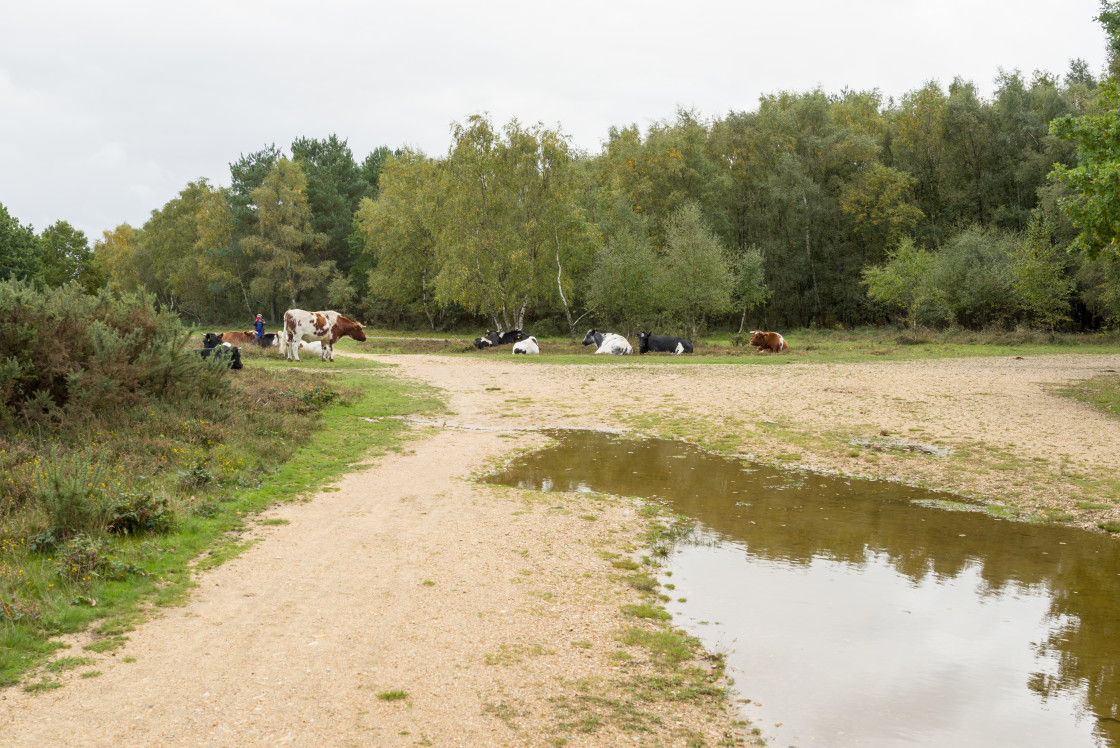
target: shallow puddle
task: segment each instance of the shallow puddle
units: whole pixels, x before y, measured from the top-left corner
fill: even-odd
[[[593,432],[557,432],[558,445],[518,460],[491,482],[541,490],[600,492],[660,500],[666,508],[697,520],[697,536],[673,549],[663,579],[675,622],[700,638],[711,651],[725,653],[745,713],[773,746],[1120,746],[1120,544],[1105,536],[1063,527],[1038,526],[994,518],[981,511],[946,511],[943,495],[894,484],[781,471],[722,458],[674,441],[626,439]]]

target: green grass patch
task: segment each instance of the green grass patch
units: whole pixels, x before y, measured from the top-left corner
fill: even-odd
[[[637,618],[659,620],[668,620],[672,617],[669,613],[659,606],[646,603],[626,605],[621,608],[624,614]]]
[[[389,702],[406,700],[408,697],[408,692],[403,690],[391,690],[376,694],[378,699]]]
[[[1113,417],[1120,417],[1120,374],[1106,374],[1060,387],[1054,387],[1054,392],[1089,404]]]
[[[481,350],[473,348],[473,340],[481,331],[438,333],[427,331],[367,331],[368,341],[359,343],[345,339],[335,348],[344,352],[442,354],[467,357],[497,357],[506,359],[515,365],[554,364],[586,364],[594,366],[631,366],[699,364],[746,364],[767,366],[811,362],[841,363],[871,361],[969,357],[1016,356],[1080,353],[1120,353],[1120,335],[1113,333],[1076,334],[1054,333],[1026,329],[1004,330],[914,330],[864,327],[850,330],[808,329],[781,331],[792,348],[787,354],[759,354],[752,347],[733,345],[731,332],[709,331],[694,341],[695,353],[688,355],[638,354],[636,333],[628,337],[636,352],[628,356],[596,356],[593,346],[582,347],[582,330],[576,342],[565,336],[536,336],[541,350],[540,356],[511,356],[512,346]]]
[[[59,658],[52,661],[47,664],[44,669],[49,672],[63,672],[83,666],[93,664],[95,660],[91,657],[80,657],[72,656]]]

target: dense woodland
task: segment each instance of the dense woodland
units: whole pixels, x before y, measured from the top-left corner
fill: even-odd
[[[1120,323],[1120,191],[1114,175],[1120,166],[1120,3],[1103,3],[1099,18],[1109,45],[1110,68],[1100,79],[1079,59],[1064,74],[1001,72],[990,100],[971,81],[930,82],[893,101],[873,91],[779,93],[762,97],[757,109],[708,119],[686,109],[648,127],[612,127],[599,154],[577,152],[563,132],[513,121],[500,126],[481,114],[454,125],[446,155],[383,147],[358,160],[342,137],[298,138],[286,151],[272,144],[231,162],[229,187],[191,181],[139,227],[122,224],[93,242],[62,220],[38,234],[0,206],[0,273],[46,285],[154,292],[163,307],[196,321],[251,319],[259,310],[274,323],[287,307],[333,308],[371,324],[416,328],[530,327],[538,334],[574,333],[590,326],[721,334],[743,326],[779,329],[892,323],[941,327],[1034,326],[1050,329],[1095,329]]]

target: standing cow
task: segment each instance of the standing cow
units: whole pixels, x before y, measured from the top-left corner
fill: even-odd
[[[329,360],[333,362],[333,345],[342,337],[347,336],[359,341],[366,341],[366,336],[361,325],[334,311],[311,312],[297,309],[288,309],[284,315],[284,326],[281,350],[289,360],[300,361],[298,350],[300,341],[319,341],[322,345],[321,361]]]
[[[648,352],[668,352],[674,355],[693,352],[693,346],[690,340],[678,337],[653,335],[649,332],[639,332],[639,353],[644,354]]]

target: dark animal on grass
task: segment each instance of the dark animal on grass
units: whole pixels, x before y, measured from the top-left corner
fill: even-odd
[[[583,345],[597,345],[596,354],[628,355],[633,353],[633,349],[624,336],[614,333],[603,333],[590,329],[583,340]]]
[[[223,363],[232,369],[241,370],[243,367],[240,354],[240,348],[231,346],[228,343],[211,348],[204,348],[198,351],[202,358],[215,362]]]
[[[527,339],[529,336],[524,334],[520,329],[514,329],[501,334],[495,330],[488,331],[486,335],[474,340],[474,346],[479,349],[486,349],[516,342]]]
[[[750,345],[754,347],[760,352],[774,352],[789,351],[789,346],[781,334],[774,332],[766,332],[755,330],[752,334]]]
[[[678,337],[653,335],[649,332],[639,332],[639,351],[641,355],[650,352],[666,352],[676,355],[693,352],[693,346],[691,341]]]
[[[280,337],[278,333],[263,333],[255,338],[253,341],[254,344],[262,348],[266,348],[279,346],[280,342]]]
[[[222,333],[216,333],[208,332],[203,334],[203,347],[208,349],[216,347],[222,343]]]

